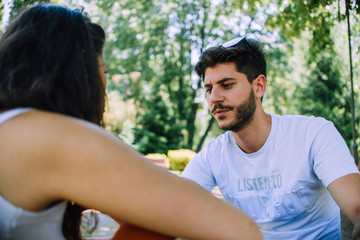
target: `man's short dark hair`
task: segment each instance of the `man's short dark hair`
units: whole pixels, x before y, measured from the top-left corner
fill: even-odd
[[[253,39],[248,39],[246,38],[241,40],[233,46],[227,47],[220,45],[206,49],[201,55],[195,67],[196,72],[203,80],[206,68],[213,67],[217,64],[221,63],[234,62],[236,65],[237,71],[245,74],[250,84],[258,75],[262,74],[266,76],[266,68],[265,53],[263,48],[257,40]]]

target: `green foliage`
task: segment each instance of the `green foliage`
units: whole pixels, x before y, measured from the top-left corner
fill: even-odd
[[[2,0],[0,3],[0,34],[4,33],[3,32],[3,22],[2,18],[3,20],[4,10],[4,4]]]
[[[317,1],[311,0],[307,1],[297,0],[292,0],[287,3],[282,1],[277,1],[277,7],[278,11],[268,16],[266,23],[266,25],[269,30],[280,29],[280,33],[286,38],[289,39],[295,37],[299,37],[302,32],[307,31],[311,33],[312,37],[309,43],[310,49],[310,58],[316,58],[316,55],[324,51],[333,51],[334,43],[330,33],[335,21],[340,21],[345,19],[345,5],[343,1],[337,0],[321,0]],[[355,5],[354,5],[354,1],[350,1],[350,6],[354,6],[354,9],[359,14],[359,5],[358,0]]]
[[[193,71],[192,56],[194,49],[198,49],[204,45],[204,39],[199,38],[212,30],[214,26],[207,20],[209,1],[167,1],[159,0],[151,1],[147,0],[137,1],[125,0],[123,1],[98,1],[100,7],[106,14],[101,15],[101,20],[109,31],[105,54],[110,72],[114,75],[119,74],[126,77],[116,84],[109,82],[109,89],[119,91],[125,100],[134,99],[137,109],[136,128],[134,128],[134,144],[138,150],[144,153],[153,152],[165,152],[169,149],[183,147],[193,148],[193,139],[198,131],[195,124],[197,110],[202,106],[194,102],[197,87],[193,88],[193,80],[191,76]],[[141,76],[137,82],[133,82],[127,76],[133,71],[140,72]]]
[[[285,42],[284,39],[280,39],[278,44],[281,44],[282,48],[278,47],[274,44],[268,48],[266,56],[267,64],[267,86],[266,95],[263,101],[263,105],[266,110],[279,114],[283,114],[287,113],[291,109],[292,101],[292,95],[288,92],[293,91],[292,86],[293,86],[292,82],[287,79],[287,75],[292,74],[293,69],[289,62],[289,53],[293,49],[288,49],[292,45]]]
[[[173,170],[179,171],[183,171],[186,166],[191,159],[191,158],[195,156],[196,153],[194,151],[186,149],[181,149],[177,150],[169,150],[167,154],[169,159],[170,165],[170,169]]]
[[[329,69],[313,69],[326,66],[322,53],[326,52],[333,60],[337,54],[347,55],[347,49],[338,52],[337,45],[345,43],[346,32],[340,32],[334,37],[332,33],[334,26],[344,22],[345,6],[343,1],[328,0],[312,1],[302,1],[298,0],[284,1],[258,0],[260,1],[234,0],[206,1],[202,0],[187,1],[169,0],[143,0],[139,1],[125,0],[87,1],[92,4],[97,3],[99,10],[96,16],[107,31],[107,42],[105,52],[105,59],[112,76],[120,74],[123,78],[117,83],[109,81],[107,90],[119,92],[125,102],[132,100],[136,109],[136,121],[134,129],[134,142],[136,148],[144,153],[154,152],[165,153],[170,149],[186,148],[197,149],[195,145],[205,139],[201,136],[206,130],[210,121],[198,112],[204,106],[198,101],[194,101],[198,89],[202,87],[199,79],[193,75],[193,66],[199,53],[209,44],[219,43],[237,36],[252,35],[263,41],[266,45],[268,67],[267,82],[267,94],[264,100],[265,109],[279,114],[298,113],[321,115],[334,121],[339,129],[349,129],[348,89],[347,62],[335,60],[337,64],[329,64]],[[355,21],[352,33],[354,42],[359,44],[359,21]],[[325,76],[340,79],[339,83],[332,79],[322,82],[312,76],[322,76],[324,71],[330,73]],[[350,15],[354,18],[360,2],[351,1],[352,10]],[[130,72],[140,72],[141,76],[135,83],[129,78]],[[219,133],[215,124],[209,133],[211,137]],[[335,69],[341,66],[341,77],[337,77]],[[348,141],[348,130],[340,130]],[[117,132],[123,134],[123,125],[119,125]],[[360,65],[358,60],[353,66]]]
[[[264,99],[264,109],[280,114],[293,113],[320,115],[333,121],[348,142],[351,138],[349,86],[348,62],[338,59],[339,55],[347,55],[344,59],[348,59],[348,49],[344,47],[339,50],[338,45],[347,45],[346,34],[343,24],[333,35],[334,28],[345,20],[345,0],[295,0],[283,1],[261,0],[252,1],[244,0],[221,0],[217,1],[199,0],[188,1],[172,0],[106,0],[84,0],[85,7],[94,21],[104,26],[107,33],[107,42],[105,46],[105,59],[111,74],[107,88],[109,95],[109,108],[105,117],[108,123],[106,128],[130,142],[142,153],[165,153],[170,149],[186,148],[196,150],[196,145],[206,140],[201,136],[204,132],[212,138],[221,132],[215,124],[207,131],[210,121],[200,111],[203,107],[200,101],[195,101],[198,89],[202,88],[200,79],[193,76],[193,68],[197,57],[208,44],[220,43],[235,37],[247,35],[254,36],[264,42],[267,53],[268,70],[267,75],[267,94]],[[360,1],[350,0],[350,15],[352,22],[352,39],[355,54],[353,59],[355,84],[359,85],[360,22],[358,20]],[[51,0],[15,0],[11,6],[10,17],[14,16],[25,6],[40,2],[47,2]],[[130,76],[132,72],[139,72],[140,76],[135,82]],[[355,103],[356,115],[360,115],[358,99]],[[120,81],[112,81],[113,76],[121,76]],[[79,1],[67,0],[65,4],[70,5]],[[356,89],[356,100],[360,89]],[[0,7],[3,11],[3,2]]]
[[[104,118],[105,128],[118,136],[123,139],[123,141],[129,144],[133,143],[133,135],[132,130],[135,119],[136,112],[135,107],[133,100],[124,101],[117,91],[109,91],[107,95],[107,102],[106,109],[104,114]]]
[[[134,131],[134,135],[135,139],[133,143],[136,146],[137,150],[145,154],[152,153],[166,153],[170,149],[178,148],[180,146],[183,139],[181,131],[183,127],[176,118],[176,114],[171,114],[164,98],[155,88],[147,100],[142,102],[142,109],[146,109],[146,111],[139,111],[137,115],[137,125]]]
[[[10,19],[12,19],[14,17],[25,8],[28,6],[30,6],[36,3],[48,3],[50,2],[57,3],[57,1],[45,0],[13,0],[10,6]]]
[[[339,68],[335,57],[328,53],[323,53],[318,57],[308,78],[308,82],[302,86],[298,86],[295,98],[297,100],[296,107],[301,114],[309,115],[320,116],[332,121],[339,131],[349,144],[352,138],[351,115],[349,92],[346,84],[341,79],[340,69]]]

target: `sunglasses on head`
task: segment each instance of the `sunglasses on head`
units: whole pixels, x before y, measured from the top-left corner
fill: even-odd
[[[225,43],[221,45],[221,47],[226,48],[236,47],[241,45],[244,44],[249,52],[253,55],[254,55],[253,52],[250,47],[247,41],[246,37],[238,37],[236,38],[226,42]]]
[[[86,19],[90,19],[90,17],[87,11],[86,11],[84,6],[78,5],[76,6],[72,9],[72,10],[79,13],[85,17]]]

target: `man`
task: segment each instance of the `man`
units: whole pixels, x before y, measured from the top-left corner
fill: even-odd
[[[283,116],[265,113],[262,107],[262,98],[266,89],[266,64],[263,51],[259,43],[253,39],[242,38],[225,44],[207,49],[201,56],[195,68],[198,75],[203,79],[209,107],[220,128],[227,131],[208,144],[206,148],[196,155],[189,163],[181,175],[198,183],[203,187],[210,191],[217,185],[225,199],[244,211],[256,221],[266,239],[341,239],[340,218],[339,206],[355,225],[354,236],[359,237],[360,217],[360,177],[359,172],[344,140],[331,122],[319,117],[293,116]]]

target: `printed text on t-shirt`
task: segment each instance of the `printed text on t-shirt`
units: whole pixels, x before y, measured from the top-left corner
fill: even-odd
[[[266,176],[254,178],[246,178],[238,179],[238,192],[247,191],[270,190],[272,189],[281,188],[282,186],[282,178],[281,174],[277,174],[277,175]]]

